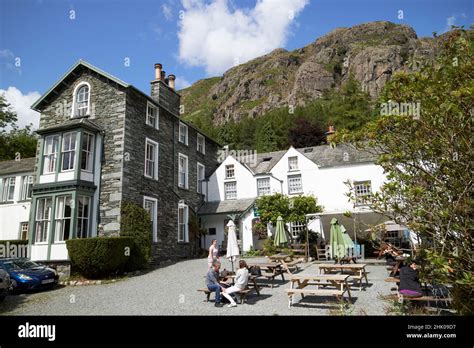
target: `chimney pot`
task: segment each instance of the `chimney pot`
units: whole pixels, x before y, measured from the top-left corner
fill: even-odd
[[[175,88],[175,82],[176,76],[172,74],[171,73],[168,77],[168,84],[170,88],[174,90]]]
[[[162,74],[162,65],[161,63],[157,63],[154,65],[155,71],[155,79],[157,80],[161,80]]]
[[[163,71],[162,69],[161,74],[160,80],[164,82],[165,82],[165,77],[166,75],[164,69]]]

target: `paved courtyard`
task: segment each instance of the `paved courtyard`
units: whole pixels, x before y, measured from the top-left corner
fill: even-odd
[[[245,304],[232,308],[223,307],[219,308],[214,307],[213,302],[205,303],[205,295],[196,289],[204,287],[204,277],[207,266],[207,258],[183,261],[164,267],[155,269],[147,273],[108,284],[81,286],[67,286],[44,292],[8,296],[0,306],[0,314],[5,315],[332,315],[340,313],[338,302],[335,298],[307,297],[292,308],[288,308],[287,296],[283,290],[289,287],[289,282],[277,278],[273,290],[268,286],[263,287],[259,296],[254,292],[250,293]],[[383,281],[388,275],[383,265],[368,265],[370,287],[362,291],[352,289],[353,306],[350,310],[352,315],[384,315],[384,308],[387,304],[378,297],[382,294],[389,294],[392,284]],[[317,265],[309,263],[301,272],[313,274],[317,272]],[[232,265],[223,258],[223,268],[230,269]],[[264,258],[251,258],[254,262],[264,261]]]

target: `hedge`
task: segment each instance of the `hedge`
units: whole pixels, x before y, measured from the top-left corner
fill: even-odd
[[[76,271],[89,278],[97,278],[107,276],[124,271],[129,261],[133,246],[133,238],[129,237],[96,237],[94,238],[82,238],[67,240],[66,243],[71,263],[72,271]]]

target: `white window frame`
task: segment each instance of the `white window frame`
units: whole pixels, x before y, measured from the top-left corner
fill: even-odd
[[[87,238],[90,237],[91,231],[90,227],[90,223],[92,216],[92,198],[91,196],[83,195],[79,195],[77,198],[77,217],[75,229],[76,233],[75,238]],[[82,197],[82,199],[87,199],[88,201],[87,210],[87,214],[85,214],[86,210],[84,208],[81,215],[79,209],[80,205],[80,201]],[[77,234],[79,230],[79,225],[81,222],[82,226],[82,227],[87,226],[87,233],[85,236],[81,236],[79,237]]]
[[[42,174],[48,174],[55,173],[57,169],[58,161],[58,155],[60,152],[61,144],[61,140],[60,135],[56,134],[54,135],[50,135],[45,137],[43,141],[43,164],[42,162],[43,167]],[[49,151],[48,146],[48,140],[51,139],[51,152],[46,152]],[[48,165],[46,165],[46,159],[48,159]],[[51,168],[51,163],[52,165],[53,168]],[[56,148],[55,146],[56,143]]]
[[[148,213],[152,216],[150,216],[152,223],[152,239],[153,243],[157,243],[158,241],[158,200],[155,198],[147,196],[143,196],[143,208],[148,211],[147,208],[147,202],[152,202],[153,204],[153,211]]]
[[[196,191],[201,194],[204,194],[203,189],[203,184],[205,177],[205,166],[199,162],[197,164],[197,187]],[[200,169],[202,169],[202,179],[200,176]]]
[[[197,136],[197,151],[203,154],[205,154],[205,147],[206,143],[205,138],[204,136],[198,133]],[[202,149],[200,149],[200,140],[202,144]]]
[[[153,104],[151,102],[147,101],[146,116],[146,124],[156,129],[159,129],[159,108]],[[150,109],[154,110],[154,115],[151,115],[150,117],[150,112],[149,114]],[[154,122],[149,122],[150,119],[154,119]]]
[[[185,243],[189,242],[189,206],[183,203],[179,203],[178,208],[178,242],[182,242]],[[180,210],[183,209],[183,217],[184,221],[182,223],[180,220]],[[182,226],[184,229],[183,234],[183,238],[181,238],[181,232]]]
[[[73,132],[68,132],[63,134],[62,136],[61,143],[61,164],[60,171],[63,172],[67,172],[74,171],[75,167],[77,152],[78,135],[76,131],[71,131]],[[67,136],[70,136],[74,136],[74,148],[72,149],[65,150],[65,140]],[[72,169],[71,166],[71,162],[70,163],[69,161],[69,168],[67,169],[63,169],[64,161],[65,154],[67,154],[69,158],[70,162],[72,156],[73,158],[72,165]],[[69,146],[71,145],[71,141],[69,141]]]
[[[13,202],[15,198],[15,193],[16,179],[15,175],[10,177],[4,177],[2,180],[2,189],[1,202]]]
[[[361,180],[357,181],[354,181],[353,186],[354,187],[355,203],[356,206],[362,206],[366,205],[365,203],[361,202],[361,198],[372,195],[372,185],[371,180]]]
[[[291,156],[289,157],[288,158],[288,171],[295,171],[299,170],[298,161],[298,156]]]
[[[72,194],[65,194],[67,195],[56,196],[54,220],[55,222],[55,234],[54,238],[56,243],[64,242],[72,237],[72,225],[74,220],[73,217],[74,208],[74,203]],[[69,217],[65,217],[65,212],[66,202],[69,197],[70,203],[71,212]],[[68,239],[64,239],[64,227],[67,220],[69,220],[69,235]],[[59,210],[61,206],[60,200],[64,200],[64,203],[62,205],[62,211]]]
[[[20,201],[23,201],[30,200],[32,196],[32,189],[34,181],[34,177],[31,175],[25,175],[21,177],[21,184],[20,197]]]
[[[74,89],[73,94],[73,103],[71,113],[71,117],[81,117],[90,116],[91,96],[91,87],[89,83],[84,81],[78,84]],[[77,102],[78,102],[77,97],[79,90],[82,86],[87,86],[88,88],[87,104],[86,111],[84,115],[79,115],[78,111]]]
[[[180,153],[178,155],[178,186],[179,188],[188,189],[189,187],[189,163],[188,156]],[[182,159],[186,160],[185,161],[185,171],[182,171],[181,160]],[[185,181],[183,184],[181,181],[181,174],[184,173],[185,175],[184,177]]]
[[[35,227],[34,244],[48,244],[48,240],[51,228],[52,213],[52,209],[53,205],[52,197],[41,197],[36,200],[35,223]],[[40,205],[39,202],[44,200],[43,208],[46,207],[46,202],[49,200],[50,203],[47,215],[45,210],[39,213],[39,209]],[[38,228],[40,224],[43,226],[43,234],[41,236],[44,238],[38,239]],[[44,231],[45,227],[46,231]]]
[[[95,140],[95,135],[91,133],[85,132],[82,134],[81,145],[81,170],[87,172],[92,173],[93,171],[94,158]],[[85,168],[83,168],[83,154],[85,154]],[[84,142],[87,138],[88,139],[86,148],[84,148]]]
[[[305,230],[306,226],[306,224],[302,222],[291,222],[290,225],[290,232],[293,239],[299,239],[301,232]]]
[[[158,180],[159,168],[159,143],[156,142],[146,137],[145,142],[145,148],[144,169],[144,176],[151,179]],[[152,175],[148,174],[147,171],[147,166],[148,162],[151,162],[152,160],[154,164],[153,171]],[[153,158],[151,159],[148,158],[148,145],[149,145],[153,146],[154,150]]]
[[[257,196],[261,196],[270,195],[271,193],[271,186],[270,177],[266,177],[262,178],[257,178]],[[263,182],[269,182],[267,183],[269,184],[264,186],[260,184]],[[265,192],[262,192],[262,190],[265,190]]]
[[[297,174],[293,175],[289,175],[287,178],[288,184],[288,194],[298,194],[303,192],[303,187],[302,178],[301,174]],[[295,178],[299,178],[300,184],[300,189],[298,190],[292,190],[292,187],[290,183],[292,178],[293,179]]]
[[[20,222],[20,226],[19,235],[18,239],[21,240],[28,240],[29,236],[29,222],[27,221],[22,221],[24,222]],[[26,238],[24,239],[22,238],[24,231],[26,234]],[[26,225],[26,229],[24,228]]]
[[[237,181],[230,181],[224,183],[224,190],[225,200],[233,200],[237,199]],[[234,185],[235,189],[234,190],[230,190],[228,189],[230,185]],[[229,194],[232,193],[232,195]]]
[[[188,145],[188,126],[185,124],[181,122],[179,124],[179,135],[178,139],[180,143],[182,143],[186,145]],[[184,138],[182,141],[182,137],[184,134]]]
[[[230,165],[225,165],[225,179],[235,179],[235,165],[233,164],[228,164]],[[231,172],[232,170],[232,176],[228,175],[230,170]],[[231,169],[228,167],[232,167]]]

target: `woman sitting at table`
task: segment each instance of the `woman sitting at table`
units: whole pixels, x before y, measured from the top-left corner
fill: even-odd
[[[413,260],[408,266],[405,266],[400,269],[400,278],[399,293],[405,296],[412,297],[418,297],[422,296],[422,291],[420,283],[418,278],[417,267],[416,261]]]
[[[243,260],[239,260],[239,268],[236,273],[234,281],[236,283],[232,286],[223,290],[222,295],[228,299],[231,303],[226,307],[234,307],[238,306],[230,294],[246,289],[248,281],[249,275],[246,262]]]

